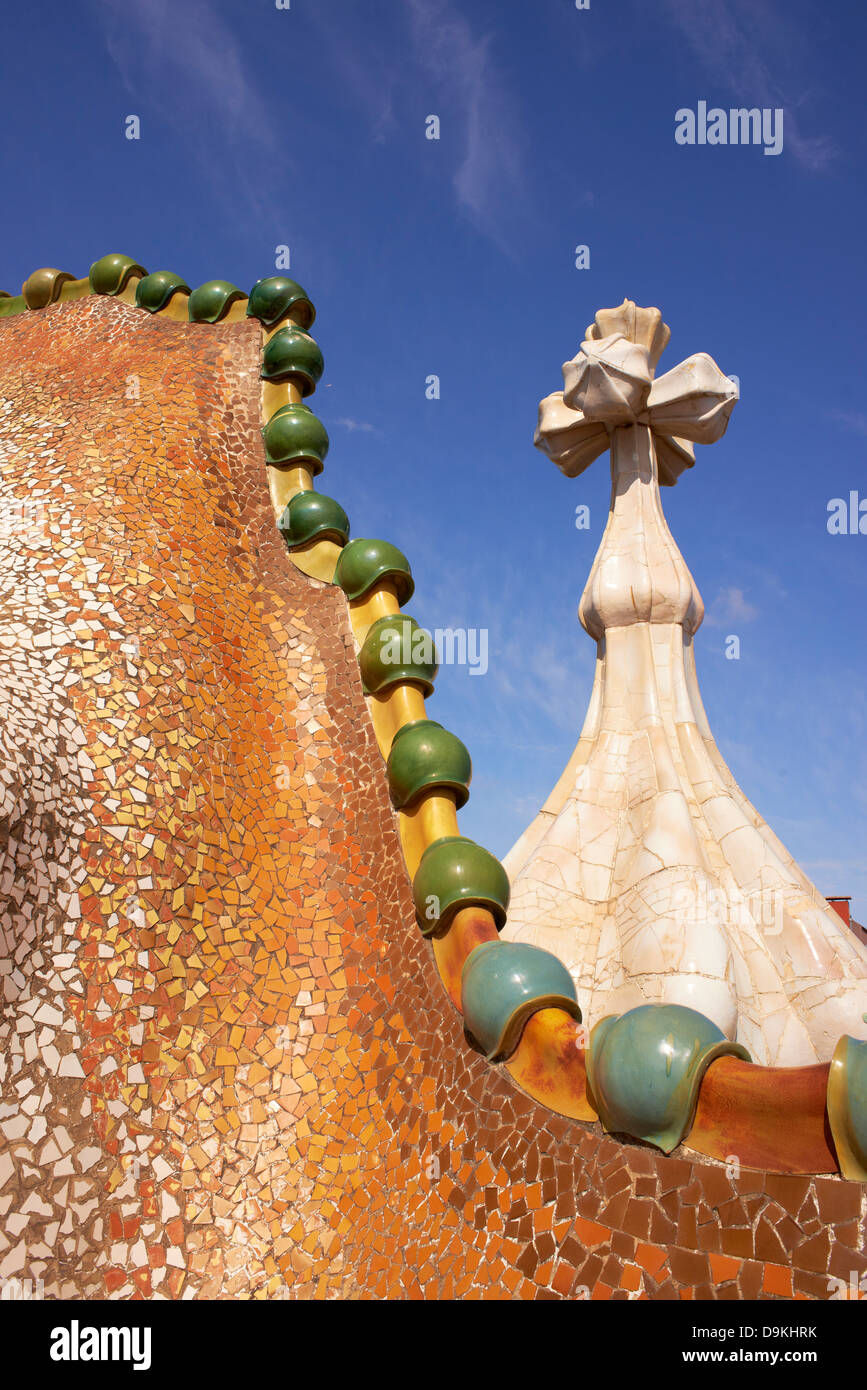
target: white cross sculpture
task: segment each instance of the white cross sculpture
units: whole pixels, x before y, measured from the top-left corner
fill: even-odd
[[[664,519],[658,484],[672,485],[694,461],[693,445],[721,439],[739,392],[706,353],[696,354],[657,379],[653,372],[670,336],[658,310],[628,302],[598,313],[576,357],[563,365],[564,389],[542,400],[535,443],[571,478],[610,448],[613,492],[608,520],[579,608],[580,621],[597,643],[596,677],[581,738],[550,798],[506,858],[513,893],[506,938],[533,942],[556,953],[572,971],[587,1022],[645,1003],[674,1002],[694,1007],[747,1047],[758,1064],[791,1066],[829,1060],[841,1033],[864,1037],[867,1002],[867,955],[740,790],[716,746],[699,695],[692,641],[705,613],[700,594]]]

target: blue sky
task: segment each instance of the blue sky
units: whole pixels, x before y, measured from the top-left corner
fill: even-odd
[[[289,244],[292,273],[313,297],[327,374],[312,402],[333,438],[321,488],[346,506],[356,535],[382,535],[408,552],[418,584],[411,612],[425,625],[489,629],[489,672],[445,667],[427,711],[465,739],[475,762],[473,792],[461,828],[502,856],[547,796],[576,740],[588,699],[596,647],[577,623],[577,603],[607,515],[609,480],[605,458],[572,482],[532,447],[538,399],[561,386],[560,364],[575,353],[596,310],[630,297],[661,308],[673,334],[659,371],[702,349],[740,378],[742,394],[727,433],[664,498],[668,519],[704,596],[709,615],[696,641],[702,694],[719,744],[743,788],[824,892],[853,894],[856,915],[867,922],[867,661],[867,535],[829,536],[828,499],[867,492],[864,307],[866,9],[837,0],[594,0],[580,12],[571,0],[290,0],[235,0],[39,0],[4,11],[1,286],[12,293],[36,266],[55,265],[82,276],[97,256],[119,250],[191,282],[224,277],[245,288],[274,270],[275,247]],[[784,109],[784,148],[678,146],[674,112],[699,103]],[[741,660],[724,659],[727,634],[741,637]],[[141,140],[123,138],[128,114],[141,117]],[[577,504],[590,505],[590,530],[574,529]],[[575,269],[576,245],[590,246],[590,269]],[[428,375],[441,377],[441,399],[425,399]],[[424,138],[428,115],[440,117],[441,139]]]

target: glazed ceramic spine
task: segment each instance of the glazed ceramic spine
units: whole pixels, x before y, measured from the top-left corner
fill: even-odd
[[[587,1058],[588,1084],[593,1104],[606,1131],[627,1134],[670,1153],[690,1131],[702,1079],[710,1064],[724,1055],[750,1062],[749,1053],[740,1045],[726,1038],[722,1030],[698,1011],[678,1004],[647,1004],[621,1015],[602,1018],[592,1030]]]
[[[70,273],[51,268],[43,268],[32,273],[22,285],[21,293],[28,309],[38,309],[46,307],[60,299],[61,290],[65,283],[73,281],[73,277]]]
[[[485,849],[465,836],[443,836],[425,849],[413,880],[413,896],[417,920],[424,936],[440,936],[447,932],[456,913],[466,907],[482,908],[490,912],[498,929],[505,925],[510,893],[508,878],[500,862]]]
[[[536,1013],[544,1009],[558,1010],[580,1024],[581,1014],[571,975],[557,958],[540,948],[497,940],[479,945],[466,960],[462,973],[462,1006],[467,1030],[490,1062],[505,1060],[514,1053],[526,1022]]]
[[[148,274],[137,282],[135,290],[135,302],[137,307],[142,308],[151,313],[164,312],[177,295],[183,303],[184,317],[188,317],[188,302],[191,291],[189,285],[177,274],[162,271]]]
[[[214,280],[203,283],[190,294],[188,305],[188,314],[190,323],[202,323],[213,324],[226,320],[236,320],[241,317],[246,306],[247,298],[239,287],[226,280]]]
[[[305,468],[314,477],[323,470],[330,443],[327,431],[310,408],[298,401],[288,403],[278,408],[270,418],[263,431],[267,463],[283,467]]]
[[[450,896],[447,913],[433,922],[421,914],[419,924],[431,940],[442,980],[452,1001],[461,1008],[461,973],[465,960],[480,944],[496,940],[508,900],[508,882],[501,865],[488,852],[460,835],[456,814],[469,795],[471,760],[461,740],[426,717],[425,697],[432,693],[438,663],[433,641],[401,607],[413,597],[414,584],[408,560],[396,547],[382,540],[360,538],[349,542],[339,557],[334,577],[347,597],[358,652],[361,675],[379,747],[386,761],[390,793],[396,810],[404,857],[416,893],[429,871],[430,857],[424,870],[419,867],[432,846],[442,846],[435,859],[439,876],[453,877],[467,867],[467,845],[486,882],[477,877],[468,891]]]
[[[90,286],[93,293],[114,296],[121,296],[132,281],[133,292],[140,280],[147,276],[145,268],[128,256],[120,254],[111,254],[101,258],[91,266],[89,277]]]
[[[837,1045],[829,1069],[826,1104],[828,1119],[842,1175],[854,1181],[867,1182],[867,1042],[844,1035]]]
[[[423,792],[431,788],[447,789],[454,794],[456,809],[461,809],[468,799],[472,770],[470,756],[463,743],[436,721],[425,719],[411,722],[402,726],[395,735],[387,762],[387,775],[392,803],[397,810],[411,806]]]
[[[424,695],[430,696],[433,692],[438,663],[431,636],[409,614],[401,614],[379,618],[371,625],[359,655],[359,662],[365,694],[380,694],[397,685],[408,682],[416,683]]]
[[[381,582],[388,581],[393,585],[400,608],[411,599],[415,588],[410,566],[406,556],[396,547],[380,539],[357,538],[348,544],[340,556],[335,574],[335,581],[343,590],[349,602],[364,600]]]
[[[350,527],[349,519],[340,504],[333,499],[313,490],[298,492],[289,502],[278,520],[278,525],[290,550],[294,550],[328,538],[339,546],[345,546],[348,540]]]
[[[317,311],[301,285],[285,276],[271,276],[258,280],[251,290],[245,313],[261,322],[264,338],[261,374],[262,417],[268,467],[269,488],[276,519],[281,519],[294,496],[313,489],[313,480],[322,470],[329,445],[327,430],[311,409],[301,402],[315,391],[324,366],[321,351],[309,333]],[[331,582],[342,545],[332,536],[322,535],[300,553],[292,553],[295,565],[311,577]]]
[[[310,335],[293,326],[281,328],[269,338],[264,350],[261,372],[262,379],[274,383],[294,381],[303,396],[311,395],[321,378],[324,368],[324,361],[318,345]]]

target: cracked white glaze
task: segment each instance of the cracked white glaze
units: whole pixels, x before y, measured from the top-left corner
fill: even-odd
[[[692,641],[704,614],[701,596],[664,519],[659,480],[671,483],[692,461],[690,442],[709,443],[723,434],[737,391],[706,354],[698,354],[652,383],[652,371],[669,334],[657,310],[643,310],[628,301],[618,310],[601,311],[576,359],[563,368],[567,389],[542,402],[537,441],[570,477],[581,471],[606,447],[611,447],[612,495],[609,519],[579,607],[581,623],[598,644],[596,677],[584,728],[572,757],[545,805],[506,858],[513,896],[504,937],[548,948],[569,966],[586,1022],[648,1002],[677,1002],[696,1008],[749,1049],[756,1063],[799,1066],[829,1059],[840,1035],[867,1036],[867,955],[740,790],[716,746],[699,695]]]

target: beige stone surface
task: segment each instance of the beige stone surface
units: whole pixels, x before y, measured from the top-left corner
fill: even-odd
[[[568,765],[544,806],[505,859],[513,894],[505,937],[549,948],[566,963],[574,977],[586,1022],[649,1002],[676,1002],[696,1008],[747,1047],[761,1065],[801,1065],[830,1059],[840,1034],[867,1037],[867,955],[739,788],[714,742],[699,693],[692,641],[705,613],[700,593],[664,519],[659,489],[693,463],[692,443],[714,443],[725,431],[738,391],[707,354],[698,353],[655,380],[652,372],[669,336],[659,312],[626,302],[617,309],[600,311],[575,359],[564,365],[564,390],[542,401],[536,442],[568,476],[576,476],[607,448],[611,451],[612,497],[608,522],[579,606],[580,622],[598,644],[596,676],[583,730]]]

